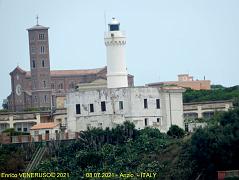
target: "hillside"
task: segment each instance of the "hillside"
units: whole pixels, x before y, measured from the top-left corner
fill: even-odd
[[[210,121],[217,122],[204,129],[197,130],[194,134],[181,137],[178,133],[182,130],[175,128],[171,128],[170,136],[161,132],[157,129],[148,128],[141,130],[136,130],[133,124],[127,122],[111,130],[93,129],[86,131],[81,134],[81,139],[74,141],[49,143],[47,153],[41,163],[35,170],[35,172],[64,172],[69,173],[69,179],[92,179],[91,176],[96,177],[107,173],[108,179],[122,179],[117,176],[135,175],[132,179],[138,179],[137,175],[145,175],[141,173],[156,173],[156,179],[173,179],[186,180],[195,179],[200,176],[201,179],[217,179],[217,170],[226,170],[239,169],[239,109],[235,109],[218,115]],[[0,159],[2,172],[24,172],[25,167],[36,147],[14,145],[0,146]]]
[[[227,88],[218,85],[216,86],[212,86],[212,90],[195,90],[187,89],[186,92],[183,93],[183,101],[184,103],[195,102],[207,101],[226,100],[233,100],[234,104],[234,105],[238,106],[239,102],[239,86],[235,86]]]
[[[52,171],[56,171],[71,172],[71,177],[84,177],[87,172],[94,172],[101,173],[108,172],[117,174],[124,173],[131,173],[135,174],[143,172],[148,172],[157,173],[157,178],[162,179],[195,179],[199,176],[205,179],[216,179],[218,170],[224,170],[239,169],[239,109],[221,114],[212,120],[222,125],[212,125],[207,128],[198,130],[191,136],[187,136],[183,138],[173,138],[165,134],[161,133],[156,129],[147,128],[143,130],[138,130],[134,129],[134,125],[128,122],[111,130],[92,129],[86,132],[82,135],[82,139],[67,145],[63,144],[55,154],[55,156],[47,157],[36,170],[45,172]]]

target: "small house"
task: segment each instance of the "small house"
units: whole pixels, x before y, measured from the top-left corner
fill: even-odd
[[[60,124],[52,122],[48,122],[50,123],[39,123],[31,127],[30,132],[31,136],[38,141],[43,140],[47,140],[56,139],[57,135],[60,131]]]

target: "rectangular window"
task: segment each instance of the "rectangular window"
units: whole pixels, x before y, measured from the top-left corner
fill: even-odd
[[[23,128],[23,131],[26,132],[27,132],[27,128]]]
[[[17,131],[21,131],[22,129],[21,128],[17,128]]]
[[[35,68],[36,67],[35,60],[32,60],[32,67]]]
[[[94,112],[94,105],[92,104],[90,104],[90,112]]]
[[[157,123],[161,124],[159,125],[162,126],[162,122],[161,118],[157,118]]]
[[[160,121],[160,118],[157,118],[157,123],[161,122]]]
[[[43,54],[45,53],[45,50],[44,46],[41,46],[40,49],[40,53]]]
[[[44,40],[44,34],[39,34],[39,40]]]
[[[148,108],[148,104],[147,99],[144,99],[144,108],[147,109]]]
[[[54,96],[49,97],[51,98],[52,106],[55,107],[55,101]]]
[[[47,100],[47,95],[45,95],[44,97],[44,101],[46,104]]]
[[[146,118],[144,119],[145,123],[145,126],[148,126],[148,118]]]
[[[123,101],[119,101],[119,109],[122,110],[123,110]]]
[[[156,108],[159,109],[160,109],[160,99],[156,99]]]
[[[81,114],[81,108],[80,104],[76,104],[76,114]]]
[[[101,104],[101,111],[106,111],[106,105],[105,101],[102,101]]]
[[[46,61],[42,60],[42,67],[45,67],[45,62]]]

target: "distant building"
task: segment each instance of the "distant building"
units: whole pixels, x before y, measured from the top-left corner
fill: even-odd
[[[60,133],[60,124],[54,123],[55,122],[50,122],[48,123],[40,123],[35,125],[31,127],[30,132],[30,133],[33,138],[37,137],[37,139],[39,135],[44,135],[48,135],[44,137],[46,137],[46,140],[55,139],[56,135],[56,134]]]
[[[190,119],[203,118],[208,119],[212,117],[215,113],[215,112],[222,111],[228,111],[228,110],[233,108],[233,102],[230,100],[222,100],[220,101],[211,101],[199,102],[185,103],[183,104],[184,118],[186,119]]]
[[[30,128],[34,125],[41,122],[40,121],[41,116],[39,112],[34,112],[36,113],[31,112],[17,113],[1,112],[3,113],[0,113],[0,133],[6,129],[10,128],[14,128],[16,130],[14,131],[25,132],[29,132]],[[45,113],[42,113],[42,116],[44,116]]]
[[[66,93],[74,91],[76,85],[81,86],[79,85],[84,84],[91,83],[97,80],[105,80],[106,82],[107,67],[98,68],[94,69],[74,70],[50,70],[50,60],[49,43],[48,28],[38,24],[28,29],[29,43],[30,65],[30,71],[26,71],[22,69],[18,66],[10,73],[11,79],[11,93],[8,97],[8,106],[9,110],[14,111],[22,111],[29,108],[44,109],[55,108],[56,104],[56,100],[58,96],[65,97]],[[128,78],[129,87],[134,85],[134,76],[126,74],[126,78]],[[115,75],[111,75],[112,77]]]
[[[37,125],[35,124],[43,123],[54,122],[63,126],[66,126],[66,121],[67,116],[66,113],[66,109],[62,108],[63,109],[58,109],[52,112],[48,110],[48,111],[35,111],[27,112],[1,112],[0,115],[0,133],[5,130],[9,128],[14,128],[15,130],[16,131],[21,132],[25,132],[29,133],[32,126]]]
[[[202,102],[184,103],[183,106],[184,122],[187,130],[190,132],[192,132],[196,129],[200,127],[205,127],[207,124],[207,122],[205,122],[214,116],[216,112],[223,111],[227,111],[233,108],[233,102],[230,100],[223,100],[219,101],[208,101]],[[204,122],[201,122],[200,119],[204,118]]]
[[[211,88],[211,81],[209,80],[194,80],[192,76],[189,76],[189,74],[181,74],[179,75],[178,76],[178,81],[172,81],[160,82],[147,84],[147,86],[152,87],[169,86],[176,86],[186,88],[190,88],[194,90],[210,90]]]

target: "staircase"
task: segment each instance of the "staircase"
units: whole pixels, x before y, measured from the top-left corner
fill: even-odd
[[[42,158],[46,151],[46,147],[38,147],[34,154],[33,155],[31,160],[27,166],[26,170],[24,171],[27,172],[27,173],[32,171],[36,166],[37,168],[37,166],[40,162],[42,159]]]

